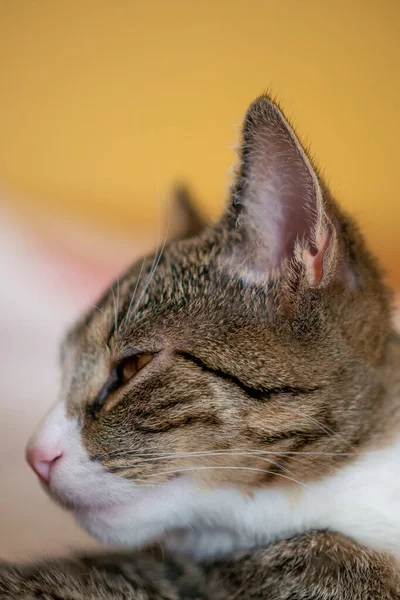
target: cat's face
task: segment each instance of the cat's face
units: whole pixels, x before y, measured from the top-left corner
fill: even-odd
[[[388,330],[388,300],[377,270],[352,223],[343,217],[319,179],[280,110],[265,96],[252,105],[245,120],[240,170],[227,211],[219,223],[188,239],[168,243],[158,252],[133,266],[70,333],[63,346],[61,399],[36,433],[30,445],[31,462],[41,462],[48,490],[57,501],[73,510],[83,526],[102,539],[135,544],[157,536],[164,531],[194,526],[200,512],[206,516],[208,504],[235,502],[236,498],[266,487],[292,488],[327,474],[349,459],[349,449],[368,443],[373,406],[382,391],[374,373],[382,357]]]

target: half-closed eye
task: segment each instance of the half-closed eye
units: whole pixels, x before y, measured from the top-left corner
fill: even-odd
[[[135,375],[154,359],[157,353],[142,353],[129,356],[118,363],[112,370],[108,379],[94,399],[89,408],[90,412],[94,415],[98,414],[99,412],[106,403],[110,395],[122,386],[129,382]]]
[[[145,366],[155,358],[155,353],[142,353],[144,354],[139,354],[128,357],[119,363],[116,368],[117,379],[119,384],[122,385],[128,382],[133,377]]]

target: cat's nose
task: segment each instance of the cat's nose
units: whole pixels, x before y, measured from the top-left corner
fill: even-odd
[[[26,460],[33,470],[45,485],[49,485],[50,483],[51,473],[54,466],[62,457],[62,452],[57,448],[43,448],[32,446],[28,446],[26,450]]]

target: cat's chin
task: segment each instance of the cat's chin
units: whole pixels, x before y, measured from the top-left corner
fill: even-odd
[[[132,488],[130,494],[117,494],[102,501],[95,498],[91,501],[79,501],[78,496],[72,500],[68,494],[68,501],[65,496],[51,494],[54,500],[64,508],[71,512],[79,525],[91,535],[102,542],[107,543],[126,545],[136,548],[158,539],[181,524],[179,516],[182,508],[181,503],[183,502],[187,512],[187,519],[190,520],[190,507],[193,502],[194,485],[187,477],[178,477],[161,486],[150,487],[144,490],[131,484]]]
[[[163,533],[163,527],[161,523],[149,523],[147,519],[141,518],[140,514],[139,501],[132,500],[131,502],[123,502],[102,506],[75,507],[73,511],[74,517],[78,524],[92,536],[102,542],[107,543],[125,545],[134,548],[140,547],[161,537]]]
[[[72,512],[78,519],[81,514],[84,519],[84,517],[92,514],[98,516],[99,518],[109,516],[121,509],[127,503],[119,502],[112,503],[85,505],[63,503],[63,508]]]

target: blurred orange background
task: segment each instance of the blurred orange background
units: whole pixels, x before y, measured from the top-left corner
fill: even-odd
[[[376,252],[381,256],[393,282],[400,285],[400,270],[396,255],[400,213],[398,188],[400,123],[398,116],[400,101],[400,3],[396,0],[280,0],[228,0],[193,2],[185,0],[115,1],[91,0],[0,0],[0,182],[14,208],[30,219],[30,223],[54,232],[60,222],[130,238],[145,228],[153,230],[170,184],[178,178],[189,181],[208,215],[217,216],[226,195],[229,167],[234,161],[233,144],[242,115],[250,101],[267,87],[276,93],[314,153],[342,204],[357,217]]]
[[[93,543],[47,498],[24,462],[24,446],[35,425],[58,394],[57,360],[59,340],[68,324],[90,303],[122,268],[152,246],[163,229],[169,188],[176,180],[189,182],[204,214],[216,218],[225,199],[241,119],[249,103],[267,88],[276,95],[312,150],[340,203],[358,219],[370,243],[383,262],[394,285],[400,289],[400,262],[397,257],[400,224],[399,177],[400,103],[400,0],[165,0],[0,0],[0,481],[0,558],[21,558],[66,551],[78,545],[87,546]]]

